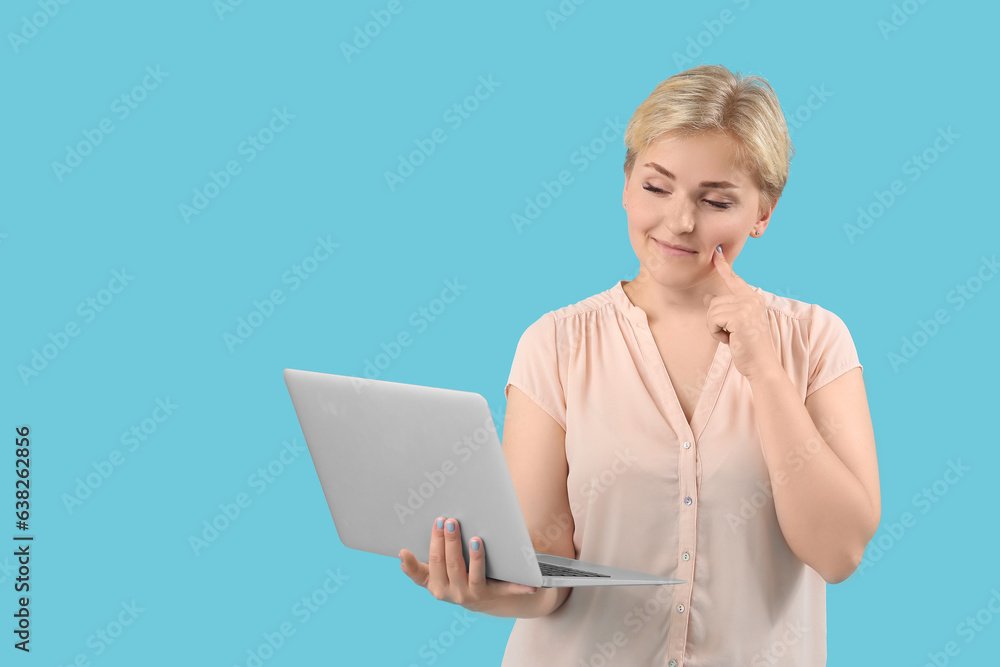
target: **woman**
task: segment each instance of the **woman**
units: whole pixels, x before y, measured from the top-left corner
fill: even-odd
[[[825,585],[844,581],[856,568],[880,520],[880,493],[874,437],[859,360],[851,335],[840,317],[822,307],[776,295],[748,284],[731,269],[747,238],[761,238],[786,183],[792,147],[775,91],[761,77],[735,75],[722,66],[701,65],[666,79],[638,108],[627,126],[623,205],[640,270],[635,279],[540,317],[521,335],[508,381],[503,449],[536,550],[686,580],[681,585],[536,589],[484,578],[485,550],[473,535],[467,574],[456,520],[442,516],[433,527],[429,564],[419,563],[410,551],[401,551],[401,569],[436,598],[496,616],[516,617],[503,665],[590,666],[618,664],[702,667],[726,665],[823,665],[826,661]]]

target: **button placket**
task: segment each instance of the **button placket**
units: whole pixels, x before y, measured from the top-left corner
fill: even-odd
[[[681,576],[689,580],[693,580],[693,563],[690,565],[682,565],[683,571]],[[681,561],[688,564],[691,560],[691,555],[689,551],[684,551],[681,555]],[[683,449],[689,451],[693,456],[692,443],[690,440],[685,440],[682,445]]]
[[[679,615],[671,624],[673,636],[669,644],[670,654],[682,654],[686,648],[690,614],[688,612],[693,593],[694,563],[692,555],[695,546],[697,518],[697,452],[692,432],[688,429],[683,435],[678,452],[678,470],[680,481],[679,491],[681,498],[679,544],[682,549],[688,549],[681,552],[678,565],[679,577],[688,582],[675,590],[673,613]],[[674,666],[679,663],[675,659]]]
[[[690,421],[685,416],[654,339],[644,312],[637,310],[636,325],[637,342],[644,362],[655,379],[656,399],[670,427],[679,437],[676,464],[680,505],[677,529],[681,548],[687,548],[687,558],[681,557],[678,567],[679,577],[688,582],[674,587],[674,612],[679,607],[688,612],[693,592],[694,558],[697,536],[698,459],[695,436],[702,432],[720,394],[724,379],[732,362],[728,347],[720,344],[717,348]],[[668,640],[668,654],[683,656],[686,649],[690,613],[685,613],[671,622]],[[674,659],[673,667],[681,662]]]

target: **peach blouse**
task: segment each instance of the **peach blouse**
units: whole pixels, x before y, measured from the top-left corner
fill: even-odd
[[[758,432],[750,384],[733,365],[728,344],[719,344],[689,425],[660,356],[644,311],[630,301],[620,280],[613,288],[541,316],[525,330],[516,347],[505,395],[513,383],[563,426],[568,467],[567,489],[574,521],[573,541],[578,559],[686,580],[685,585],[576,587],[558,610],[544,617],[516,620],[503,657],[503,666],[594,667],[609,665],[656,665],[666,667],[776,666],[813,667],[826,664],[826,583],[819,574],[792,554],[779,528]],[[860,363],[851,334],[838,316],[820,306],[779,296],[751,286],[765,298],[771,335],[782,365],[803,398]],[[569,525],[554,518],[545,527],[549,537]]]

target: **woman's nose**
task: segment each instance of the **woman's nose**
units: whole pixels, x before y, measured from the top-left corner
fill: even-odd
[[[693,231],[695,224],[695,217],[693,209],[690,205],[683,203],[679,203],[669,208],[664,215],[668,227],[676,234],[687,233]]]

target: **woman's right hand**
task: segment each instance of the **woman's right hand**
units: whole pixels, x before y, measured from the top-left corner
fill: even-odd
[[[470,539],[470,551],[471,561],[467,573],[462,547],[460,526],[455,518],[438,517],[432,526],[432,534],[429,552],[429,564],[418,561],[411,551],[404,549],[400,551],[401,565],[403,572],[419,585],[425,588],[437,599],[454,603],[472,611],[484,611],[499,600],[536,592],[538,588],[485,577],[485,548],[478,536]]]

